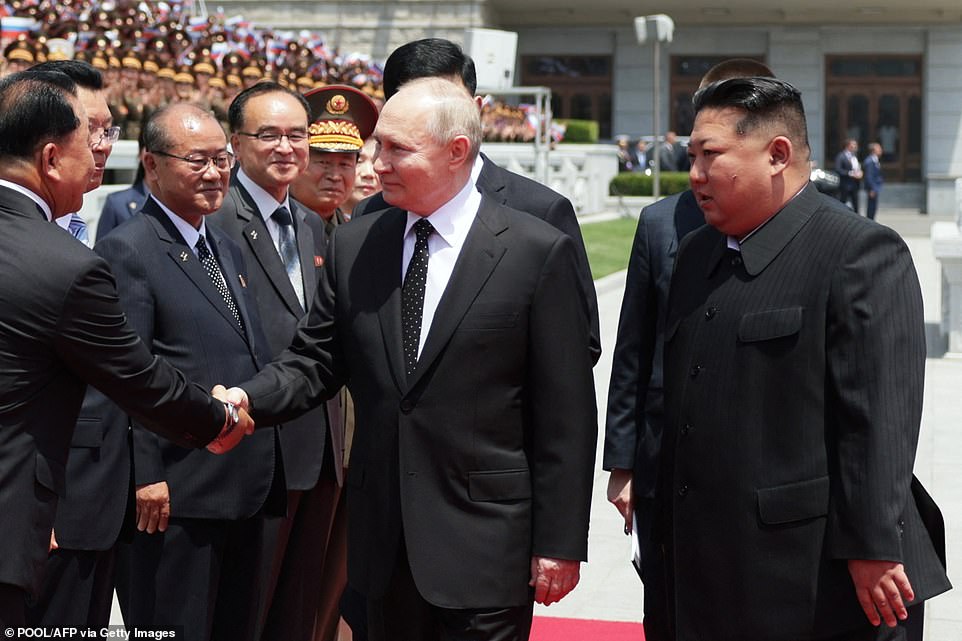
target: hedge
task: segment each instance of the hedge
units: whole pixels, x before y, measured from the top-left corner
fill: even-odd
[[[568,119],[555,119],[555,121],[566,126],[565,132],[562,142],[567,143],[586,143],[593,144],[598,142],[599,132],[599,125],[597,121],[590,120]]]
[[[653,196],[653,176],[635,172],[621,172],[610,181],[609,188],[609,194],[613,196]],[[684,191],[689,188],[689,177],[688,172],[661,172],[660,189],[662,195],[670,195]]]

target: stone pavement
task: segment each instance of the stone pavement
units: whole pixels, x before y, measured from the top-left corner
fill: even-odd
[[[928,235],[932,223],[948,219],[921,215],[915,210],[881,210],[878,217],[879,222],[889,225],[903,235],[913,255],[922,285],[926,323],[930,336],[930,356],[926,364],[926,384],[921,432],[916,468],[916,474],[941,507],[946,522],[949,572],[956,589],[929,602],[926,609],[926,640],[931,641],[962,641],[962,360],[943,359],[944,345],[934,337],[941,313],[941,278]],[[604,433],[604,415],[614,342],[624,283],[624,271],[597,281],[602,337],[603,355],[594,372],[599,412],[599,439],[589,542],[589,563],[583,566],[581,585],[560,603],[536,609],[536,615],[624,621],[641,621],[642,586],[630,564],[630,541],[623,533],[622,519],[606,500],[607,473],[601,471],[601,451]]]

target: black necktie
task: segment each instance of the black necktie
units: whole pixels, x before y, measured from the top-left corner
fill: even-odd
[[[272,215],[273,220],[279,225],[279,254],[283,262],[289,279],[302,308],[305,306],[303,283],[293,225],[292,217],[287,208],[282,206],[277,209]]]
[[[413,227],[416,237],[414,251],[407,269],[402,287],[402,339],[407,373],[409,377],[416,370],[421,329],[429,255],[428,239],[434,228],[427,219],[421,218]]]
[[[223,298],[228,308],[234,317],[239,327],[243,330],[243,323],[241,319],[236,305],[217,262],[207,245],[204,236],[200,235],[195,245],[197,252],[198,258],[216,288]]]

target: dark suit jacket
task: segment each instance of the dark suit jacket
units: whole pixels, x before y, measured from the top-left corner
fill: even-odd
[[[250,289],[267,337],[269,357],[277,356],[290,344],[298,322],[306,313],[299,303],[284,266],[267,228],[250,195],[234,175],[222,208],[208,219],[220,228],[240,246],[247,267]],[[325,442],[324,431],[329,428],[325,410],[321,407],[279,427],[288,490],[309,490],[316,484],[322,466]],[[313,300],[321,267],[319,258],[323,256],[326,242],[320,218],[295,201],[291,201],[307,305]],[[340,430],[332,430],[331,437],[334,465],[339,482],[343,473],[343,435]]]
[[[858,190],[860,180],[848,174],[854,169],[854,164],[848,155],[844,150],[837,154],[834,165],[835,171],[839,174],[840,180],[840,187],[843,192],[849,191],[854,192]]]
[[[0,301],[0,445],[0,511],[4,516],[3,535],[0,539],[0,582],[15,585],[33,593],[38,589],[59,498],[65,494],[65,470],[69,446],[87,382],[95,385],[162,434],[186,447],[200,447],[216,436],[224,422],[224,408],[202,388],[189,384],[183,375],[161,360],[155,358],[126,324],[108,264],[58,226],[46,220],[40,208],[28,197],[0,186]]]
[[[152,197],[144,206],[143,213],[99,242],[95,250],[109,262],[116,276],[121,301],[129,321],[151,350],[185,371],[192,379],[209,388],[218,382],[236,383],[254,374],[259,369],[258,350],[266,351],[266,341],[261,337],[259,320],[247,297],[244,261],[237,246],[211,225],[208,229],[208,237],[245,325],[242,331],[196,256]],[[265,502],[276,466],[273,428],[258,430],[226,455],[215,456],[204,450],[190,451],[141,429],[135,422],[133,430],[135,484],[167,481],[171,498],[171,515],[179,518],[238,519],[253,516]]]
[[[141,210],[147,198],[147,191],[144,181],[140,180],[132,184],[130,188],[109,194],[105,200],[97,226],[96,241],[102,239],[106,234]]]
[[[675,258],[681,239],[690,232],[704,224],[704,217],[690,190],[658,201],[642,210],[631,252],[613,359],[609,391],[603,466],[605,470],[625,469],[634,470],[632,486],[637,497],[651,500],[655,495],[663,422],[663,345],[669,286]],[[645,514],[638,514],[640,531],[647,531],[650,524]]]
[[[892,230],[861,218],[809,186],[743,244],[740,255],[726,249],[726,238],[710,226],[692,233],[681,245],[671,286],[665,353],[665,426],[662,476],[663,538],[675,556],[667,565],[674,578],[677,640],[768,641],[829,637],[867,624],[847,569],[846,559],[880,559],[902,562],[919,601],[950,587],[910,489],[921,414],[925,351],[924,321],[918,279],[907,247]]]
[[[406,213],[394,208],[356,220],[335,230],[316,301],[288,351],[242,388],[248,390],[256,416],[271,422],[314,406],[346,381],[356,404],[356,429],[349,473],[349,576],[352,585],[372,599],[384,594],[402,532],[412,573],[420,593],[432,604],[449,608],[502,607],[530,603],[529,580],[531,555],[585,559],[596,425],[591,365],[587,350],[564,348],[588,342],[583,298],[576,284],[577,259],[571,238],[541,221],[484,199],[437,310],[414,377],[406,378],[401,338],[400,271]]]
[[[483,155],[483,167],[477,182],[478,189],[495,201],[512,209],[525,212],[543,220],[571,237],[574,243],[578,268],[577,276],[582,288],[587,305],[586,310],[590,331],[589,347],[592,363],[597,363],[601,353],[599,316],[595,289],[579,224],[572,205],[568,199],[540,183],[502,168]],[[358,203],[352,215],[353,219],[389,207],[380,192]]]
[[[883,177],[878,158],[873,156],[867,156],[863,162],[863,173],[864,187],[866,191],[880,192],[883,184]]]

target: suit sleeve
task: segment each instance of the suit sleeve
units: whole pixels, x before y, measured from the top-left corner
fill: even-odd
[[[149,348],[153,341],[154,331],[154,302],[140,252],[134,247],[112,236],[97,245],[97,251],[111,266],[117,280],[118,294],[129,325]],[[135,484],[140,485],[162,481],[166,478],[160,447],[160,437],[134,421],[132,434]]]
[[[552,249],[544,265],[532,303],[530,316],[528,365],[525,386],[529,407],[529,462],[532,478],[533,556],[585,560],[587,556],[587,534],[597,433],[597,417],[591,361],[588,352],[582,349],[566,349],[568,345],[584,345],[588,335],[588,324],[576,288],[578,266],[572,239],[562,235]]]
[[[262,426],[289,421],[316,407],[336,394],[346,381],[336,323],[336,267],[334,258],[337,235],[336,228],[328,245],[324,265],[310,312],[301,319],[291,345],[251,380],[239,385],[248,394],[255,421]]]
[[[919,281],[907,247],[895,233],[881,226],[871,226],[849,245],[848,258],[833,278],[828,309],[827,334],[828,407],[837,409],[834,417],[834,460],[835,471],[829,515],[828,548],[833,557],[898,561],[902,560],[900,516],[910,498],[910,487],[921,418],[925,354],[924,320]]]
[[[96,387],[155,432],[184,447],[202,447],[217,436],[224,422],[224,406],[210,397],[209,393],[186,380],[183,374],[162,360],[155,358],[126,323],[113,279],[106,263],[98,259],[77,275],[64,300],[63,311],[59,324],[56,347],[63,361],[84,380]]]
[[[585,313],[589,322],[589,350],[592,364],[596,364],[601,355],[600,326],[597,297],[580,226],[571,202],[566,197],[558,197],[552,203],[545,214],[545,221],[566,234],[572,239],[575,253],[577,272],[574,276],[580,284],[585,300]]]
[[[633,469],[638,439],[643,430],[646,399],[654,355],[657,326],[657,295],[651,273],[651,260],[649,248],[647,218],[642,211],[632,246],[613,359],[608,399],[603,469]]]

